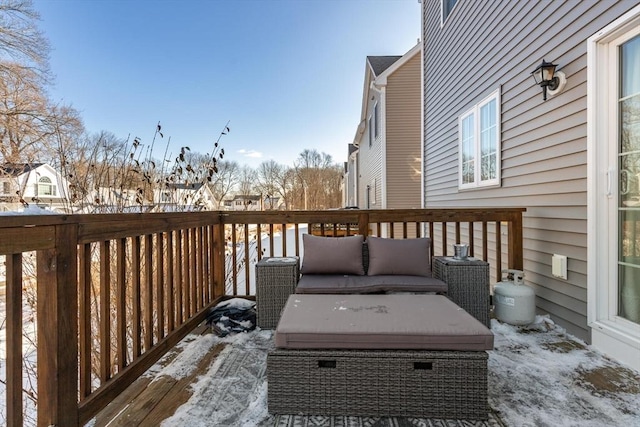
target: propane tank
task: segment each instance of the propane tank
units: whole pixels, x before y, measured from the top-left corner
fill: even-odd
[[[495,308],[494,312],[497,319],[503,322],[513,325],[527,325],[531,323],[535,320],[535,294],[533,288],[529,287],[524,284],[524,272],[520,270],[507,269],[502,271],[502,281],[497,283],[494,288],[494,302]]]

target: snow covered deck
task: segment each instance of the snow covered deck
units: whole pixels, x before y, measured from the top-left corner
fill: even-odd
[[[273,347],[272,331],[257,331],[221,338],[216,336],[203,326],[187,337],[174,349],[149,370],[88,424],[93,426],[154,425],[172,426],[181,425],[193,427],[206,426],[388,426],[394,425],[463,426],[626,426],[637,425],[640,418],[640,373],[615,363],[555,325],[547,317],[537,317],[536,322],[528,327],[515,327],[492,320],[492,329],[496,336],[495,347],[489,358],[489,401],[491,410],[489,421],[458,421],[402,419],[397,420],[350,417],[306,417],[289,415],[273,416],[268,413],[265,375],[267,351]]]

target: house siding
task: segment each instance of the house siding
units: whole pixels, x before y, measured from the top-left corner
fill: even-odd
[[[366,128],[359,144],[358,171],[358,179],[359,185],[362,190],[358,192],[358,206],[362,208],[377,209],[382,208],[382,167],[383,163],[382,158],[382,148],[381,143],[383,132],[383,125],[379,124],[379,132],[377,137],[369,144],[369,136],[374,134],[370,130],[369,117],[373,116],[374,107],[377,101],[379,108],[379,119],[382,120],[384,112],[381,109],[380,94],[371,91],[372,96],[368,96],[366,120]],[[370,190],[371,203],[367,206],[367,185],[373,186]],[[373,80],[373,76],[370,76],[370,80]]]
[[[555,321],[580,338],[590,341],[587,312],[587,38],[636,5],[637,1],[568,1],[538,2],[502,0],[490,3],[459,0],[444,26],[440,27],[440,0],[423,0],[424,133],[425,201],[427,207],[480,206],[520,206],[528,208],[524,218],[524,257],[525,281],[536,290],[536,304],[539,311],[551,314]],[[465,190],[458,190],[458,117],[497,88],[501,91],[501,183],[499,187]],[[540,87],[535,84],[530,73],[543,59],[557,63],[568,79],[563,93],[543,101]],[[568,256],[568,281],[560,280],[551,275],[551,258],[554,252]]]
[[[386,185],[387,203],[386,208],[390,209],[411,208],[421,208],[421,149],[420,145],[421,135],[420,125],[421,121],[421,56],[418,53],[389,77],[386,92]]]

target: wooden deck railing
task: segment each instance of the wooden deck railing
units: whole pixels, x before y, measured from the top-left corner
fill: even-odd
[[[222,298],[238,295],[253,295],[253,265],[264,255],[298,255],[302,253],[300,234],[310,225],[326,234],[372,234],[394,238],[431,237],[433,255],[452,255],[452,244],[458,242],[470,243],[471,255],[490,261],[496,279],[502,268],[522,268],[522,208],[494,209],[341,210],[331,211],[231,212],[0,217],[0,255],[6,255],[6,423],[12,426],[23,425],[23,323],[24,289],[30,286],[30,279],[22,268],[29,263],[27,253],[35,251],[35,278],[37,293],[37,425],[75,426],[84,424],[206,318],[207,311]]]

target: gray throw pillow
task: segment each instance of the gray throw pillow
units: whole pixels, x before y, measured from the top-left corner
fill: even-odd
[[[432,275],[430,264],[430,238],[403,239],[381,238],[372,236],[367,238],[368,249],[369,253],[369,262],[368,275],[413,275],[431,277]]]
[[[303,234],[303,257],[301,271],[302,274],[341,274],[364,275],[364,271],[362,259],[362,246],[364,241],[364,237],[360,235],[356,236],[340,237],[323,237]]]

